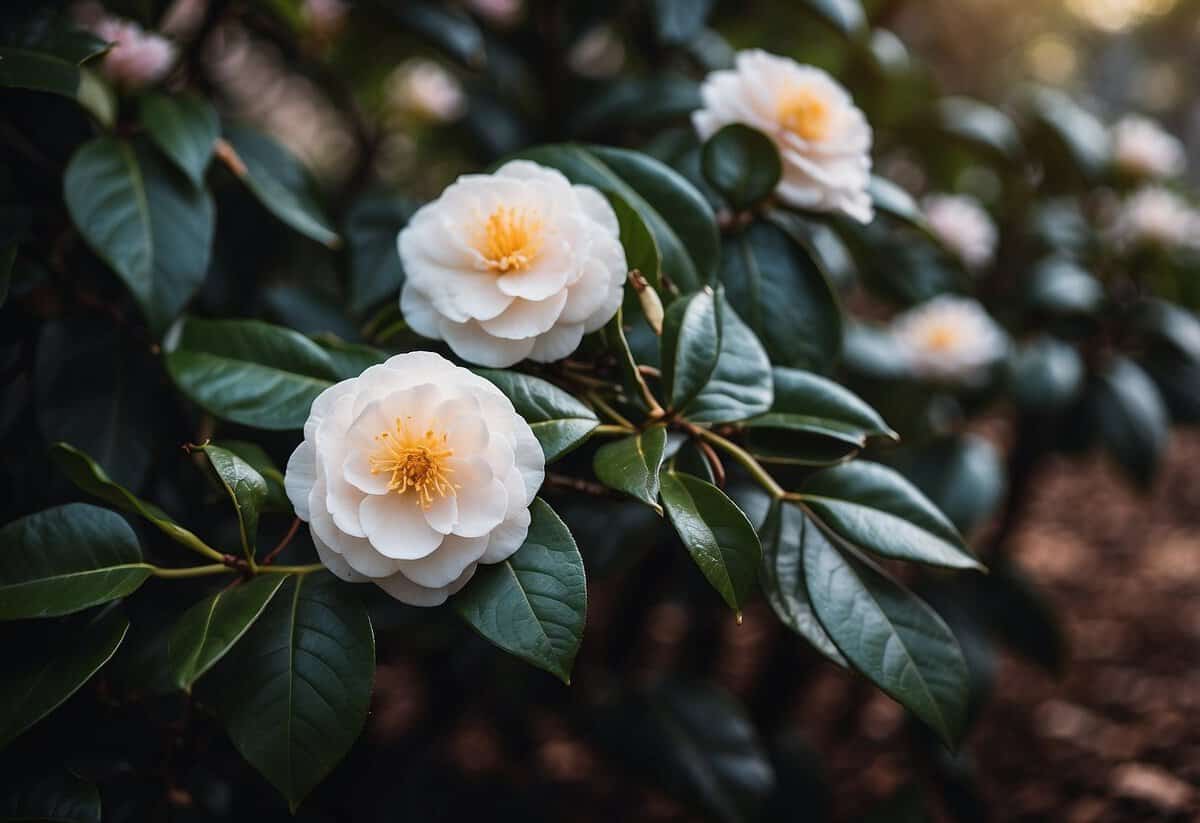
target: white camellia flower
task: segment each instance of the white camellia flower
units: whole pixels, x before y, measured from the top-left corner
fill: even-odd
[[[1153,245],[1167,248],[1183,246],[1200,246],[1200,213],[1174,191],[1159,187],[1145,187],[1136,192],[1120,205],[1111,228],[1111,234],[1116,244],[1127,249],[1142,245]]]
[[[1151,119],[1134,115],[1123,117],[1112,129],[1113,159],[1117,168],[1135,176],[1158,178],[1171,177],[1182,173],[1186,162],[1183,144]]]
[[[735,69],[709,73],[701,89],[704,108],[693,113],[693,124],[704,140],[729,123],[742,123],[765,133],[780,149],[783,173],[775,193],[785,202],[800,208],[844,213],[864,224],[872,219],[873,207],[867,188],[870,180],[872,131],[862,112],[856,107],[846,90],[824,70],[758,50],[739,51]]]
[[[92,31],[100,38],[112,44],[102,60],[102,73],[117,86],[132,91],[140,89],[158,82],[168,73],[175,61],[176,47],[171,41],[154,32],[146,32],[137,22],[105,16],[91,24]]]
[[[972,382],[982,377],[987,367],[1003,356],[1007,348],[1007,337],[977,301],[943,294],[895,317],[891,332],[915,373],[921,376],[942,380],[956,380]]]
[[[524,541],[531,520],[529,507],[544,478],[544,455],[527,422],[516,413],[510,401],[490,382],[432,352],[414,352],[395,356],[325,390],[314,401],[304,428],[304,439],[288,461],[284,485],[298,517],[308,522],[321,561],[338,577],[353,582],[374,582],[397,600],[420,606],[436,606],[467,583],[479,563],[494,564],[511,556]]]
[[[922,201],[923,210],[932,229],[941,242],[969,268],[976,269],[986,266],[993,258],[997,241],[997,233],[995,225],[988,214],[975,199],[967,196],[941,194],[928,196]]]
[[[387,83],[388,95],[393,105],[422,119],[437,122],[450,122],[460,117],[466,110],[467,100],[460,83],[449,71],[435,61],[419,58],[408,61],[396,69],[389,78]]]
[[[508,162],[492,175],[463,175],[434,201],[419,209],[399,236],[399,249],[406,276],[400,304],[405,320],[416,333],[445,341],[458,356],[475,364],[506,367],[526,358],[544,362],[565,358],[577,348],[584,334],[601,328],[619,309],[628,268],[615,214],[607,200],[594,188],[571,184],[560,172],[526,160]]]

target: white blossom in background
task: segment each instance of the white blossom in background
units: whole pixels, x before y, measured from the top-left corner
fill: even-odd
[[[485,19],[499,26],[509,26],[520,20],[524,10],[524,3],[520,0],[468,0],[469,8]]]
[[[526,160],[508,162],[493,174],[463,175],[435,200],[419,209],[399,236],[399,250],[406,276],[400,303],[406,323],[420,335],[445,341],[458,356],[472,363],[494,367],[509,366],[525,358],[546,362],[565,358],[577,348],[584,334],[599,329],[617,313],[628,269],[615,214],[607,199],[591,186],[573,185],[560,172]]]
[[[873,207],[867,188],[870,180],[872,129],[845,89],[824,70],[758,50],[738,52],[735,69],[709,73],[701,89],[703,108],[693,113],[693,123],[703,140],[730,123],[743,123],[771,137],[780,151],[784,171],[775,193],[786,203],[800,208],[843,213],[865,224],[873,218]]]
[[[624,64],[626,56],[625,46],[617,32],[610,25],[598,25],[593,27],[573,44],[567,54],[567,63],[571,70],[583,76],[597,78],[607,77],[618,73]]]
[[[893,321],[891,329],[893,337],[915,374],[932,379],[958,381],[969,383],[984,377],[987,368],[1007,352],[1007,336],[976,300],[942,294],[899,315]]]
[[[1200,247],[1200,213],[1187,201],[1173,191],[1160,187],[1151,186],[1140,189],[1124,201],[1118,208],[1111,227],[1111,236],[1117,245],[1127,249],[1142,245],[1153,245],[1167,248],[1189,246]]]
[[[978,269],[987,266],[994,257],[997,240],[996,227],[989,215],[975,199],[967,196],[938,194],[924,198],[922,206],[930,227],[943,245],[969,268]]]
[[[391,104],[400,110],[426,120],[443,123],[453,121],[462,115],[466,108],[466,98],[460,83],[453,75],[437,62],[424,59],[413,59],[396,68],[387,80],[387,95]]]
[[[116,86],[129,91],[135,91],[157,83],[168,74],[175,62],[177,50],[173,42],[160,34],[144,30],[137,22],[108,15],[96,4],[85,4],[75,8],[75,17],[99,38],[111,44],[101,61],[101,73]]]
[[[510,401],[490,382],[432,352],[413,352],[395,356],[325,390],[314,401],[304,428],[304,439],[291,456],[285,473],[285,488],[299,518],[308,522],[321,562],[343,580],[374,583],[396,599],[417,606],[436,606],[467,583],[478,565],[502,562],[524,542],[530,522],[529,508],[544,478],[544,453],[526,421],[516,413]]]
[[[1123,117],[1112,129],[1113,161],[1120,170],[1139,177],[1164,178],[1176,176],[1183,172],[1186,162],[1183,144],[1151,119],[1134,115]]]

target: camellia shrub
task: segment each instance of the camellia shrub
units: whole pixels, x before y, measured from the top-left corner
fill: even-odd
[[[1051,668],[1063,662],[1053,618],[1002,552],[1042,457],[1099,441],[1141,485],[1152,480],[1171,421],[1200,417],[1195,211],[1177,185],[1183,153],[1153,122],[1125,119],[1112,132],[1056,90],[1030,89],[1000,106],[938,95],[915,59],[853,1],[797,3],[786,18],[825,49],[822,68],[752,46],[736,52],[717,31],[724,4],[705,2],[591,3],[207,2],[5,7],[0,46],[0,334],[2,338],[0,608],[7,664],[0,685],[0,760],[8,766],[0,810],[22,819],[165,820],[175,808],[224,819],[289,810],[322,819],[416,766],[424,744],[361,740],[379,667],[378,707],[394,691],[397,658],[422,671],[420,740],[446,740],[467,711],[491,717],[511,751],[524,751],[537,724],[564,725],[627,773],[715,820],[774,819],[800,801],[799,755],[782,723],[790,690],[817,667],[847,668],[908,710],[914,746],[948,776],[985,691],[984,636],[996,632]],[[780,625],[761,684],[736,698],[711,684],[719,638],[754,608]],[[664,601],[688,617],[673,656],[646,665],[637,652]],[[999,416],[1013,423],[1008,455],[970,427]],[[922,172],[910,191],[878,174],[883,161]],[[308,103],[292,114],[268,95],[290,82]]]

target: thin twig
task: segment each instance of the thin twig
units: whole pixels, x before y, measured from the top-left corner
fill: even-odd
[[[613,497],[618,495],[613,491],[599,483],[556,473],[546,473],[545,478],[545,484],[551,486],[600,497]]]
[[[259,565],[264,566],[272,564],[275,559],[290,542],[296,534],[301,522],[300,518],[295,517],[286,533],[276,546],[265,556]]]

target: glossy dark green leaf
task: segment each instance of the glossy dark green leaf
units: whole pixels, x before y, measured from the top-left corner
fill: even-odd
[[[635,270],[644,276],[651,285],[660,283],[661,254],[653,234],[638,213],[620,194],[610,191],[607,195],[617,217],[620,230],[620,240],[626,255],[627,266],[631,271]]]
[[[762,550],[757,534],[743,511],[718,488],[696,477],[671,471],[662,473],[660,495],[668,516],[683,544],[708,580],[731,608],[739,611],[747,601],[757,579]]]
[[[708,381],[686,408],[686,417],[693,422],[721,423],[742,421],[762,414],[771,408],[774,398],[771,364],[768,355],[756,336],[727,303],[721,310],[720,351],[716,365]]]
[[[1092,314],[1101,308],[1105,299],[1104,287],[1099,281],[1075,262],[1066,258],[1053,257],[1040,262],[1032,271],[1028,289],[1028,299],[1032,308],[1050,315],[1068,316]]]
[[[1055,674],[1062,674],[1068,661],[1069,643],[1062,622],[1047,594],[1015,564],[1003,561],[991,567],[989,575],[976,577],[972,582],[971,598],[983,613],[992,632],[1011,649],[1036,664]]]
[[[69,98],[76,99],[80,84],[80,70],[77,63],[49,53],[9,47],[0,47],[0,86],[50,93]]]
[[[207,458],[232,504],[238,517],[240,537],[244,554],[248,558],[253,558],[256,548],[259,512],[267,498],[269,490],[266,480],[254,467],[233,452],[212,444],[206,444],[200,448]]]
[[[1145,489],[1153,480],[1165,451],[1169,432],[1169,416],[1162,397],[1153,381],[1140,366],[1123,357],[1117,357],[1097,376],[1091,395],[1091,409],[1100,441],[1135,483]]]
[[[651,0],[651,10],[656,32],[662,42],[671,45],[680,45],[685,44],[697,37],[703,30],[715,0]]]
[[[282,222],[301,234],[327,247],[336,248],[341,244],[341,239],[324,213],[314,194],[312,181],[298,159],[291,155],[284,147],[265,135],[245,128],[226,129],[226,137],[246,168],[239,177],[264,207]]]
[[[161,438],[161,404],[170,402],[168,387],[162,381],[161,366],[147,351],[107,319],[73,317],[44,323],[39,336],[34,371],[34,395],[38,426],[47,443],[67,439],[113,470],[115,480],[134,488],[140,488]]]
[[[784,624],[804,638],[823,655],[839,665],[846,666],[845,660],[816,617],[805,584],[803,558],[806,544],[813,541],[828,542],[816,526],[797,507],[775,501],[771,506],[759,532],[762,548],[761,584],[767,599],[775,613]]]
[[[483,66],[486,56],[485,44],[482,32],[471,18],[459,11],[439,3],[426,0],[391,0],[386,4],[401,25],[469,67],[478,69]]]
[[[857,547],[885,557],[959,569],[981,569],[979,562],[970,554],[953,525],[915,486],[894,470],[876,463],[856,461],[824,470],[810,477],[801,487],[801,497],[804,504],[828,530]]]
[[[968,695],[968,672],[962,653],[952,632],[934,610],[886,574],[864,562],[844,556],[827,541],[810,541],[804,545],[804,573],[811,604],[824,629],[850,664],[925,723],[949,746],[956,746],[965,724]]]
[[[197,680],[221,660],[253,625],[288,578],[281,574],[261,574],[242,584],[219,591],[187,610],[171,630],[167,643],[170,676],[178,688],[189,691]]]
[[[972,434],[963,434],[935,440],[922,446],[899,463],[898,467],[947,517],[962,534],[970,534],[995,514],[1002,501],[1006,486],[1005,468],[1000,456],[989,441]]]
[[[73,221],[91,248],[119,275],[138,302],[155,336],[161,335],[198,290],[207,272],[215,229],[215,209],[209,193],[189,185],[148,147],[111,137],[98,137],[83,145],[70,159],[64,178],[64,196]]]
[[[782,174],[782,165],[778,149],[766,135],[746,125],[735,123],[723,127],[704,143],[701,156],[702,170],[709,183],[738,211],[748,209],[768,197],[774,190]]]
[[[110,609],[91,621],[76,619],[64,624],[42,624],[20,627],[21,637],[13,644],[6,643],[5,675],[0,680],[0,749],[62,704],[84,685],[114,654],[128,631],[129,621],[117,611]]]
[[[927,220],[917,201],[903,188],[884,178],[872,174],[868,188],[868,192],[877,211],[928,233],[929,229]]]
[[[1137,307],[1134,324],[1139,333],[1152,344],[1164,347],[1173,355],[1191,361],[1200,361],[1200,321],[1195,312],[1163,300],[1151,299],[1143,302]]]
[[[95,785],[64,769],[31,775],[22,771],[10,771],[0,786],[0,819],[9,823],[101,823],[101,796]]]
[[[617,193],[636,211],[654,236],[662,256],[662,271],[681,292],[693,291],[713,282],[720,247],[714,214],[704,197],[681,175],[664,164],[646,155],[625,149],[560,144],[539,147],[521,152],[520,157],[557,168],[575,183],[591,185],[606,193]],[[660,283],[651,281],[666,302],[668,298]]]
[[[345,230],[350,262],[350,273],[348,285],[350,311],[360,315],[382,301],[397,295],[405,277],[397,247],[397,236],[413,212],[412,204],[395,194],[381,192],[366,195],[355,202],[346,217]]]
[[[485,638],[502,649],[537,667],[549,672],[569,684],[573,662],[581,642],[586,617],[587,595],[583,561],[569,530],[555,512],[542,499],[536,499],[531,507],[532,520],[525,543],[507,560],[497,564],[480,566],[467,586],[453,598],[453,605],[462,618]]]
[[[1007,161],[1016,161],[1023,151],[1020,135],[1010,117],[998,109],[980,101],[965,97],[946,97],[936,104],[936,119],[941,130],[967,145],[978,147],[991,154]]]
[[[215,143],[220,133],[220,125],[216,111],[206,100],[191,94],[170,95],[156,92],[140,99],[140,119],[154,143],[197,187],[203,185],[205,172],[212,156]]]
[[[1010,364],[1010,381],[1014,399],[1020,409],[1033,413],[1046,413],[1066,408],[1076,399],[1084,383],[1084,367],[1082,359],[1075,347],[1049,336],[1042,336],[1032,340],[1014,351]]]
[[[686,119],[687,115],[702,105],[699,82],[689,77],[669,70],[642,76],[618,77],[605,81],[591,94],[584,98],[570,116],[568,126],[570,134],[585,137],[595,137],[614,134],[624,129],[634,128],[648,130]]]
[[[624,695],[612,705],[602,706],[596,713],[596,737],[618,763],[646,777],[654,787],[668,792],[681,803],[702,812],[707,819],[728,823],[759,820],[758,812],[777,781],[762,741],[744,707],[726,693],[707,683],[677,680],[669,680],[647,690]]]
[[[1077,104],[1063,91],[1050,88],[1038,88],[1029,96],[1029,107],[1034,118],[1049,135],[1052,141],[1078,173],[1085,179],[1094,179],[1107,169],[1111,150],[1108,131],[1096,117]]]
[[[192,532],[181,526],[158,507],[139,498],[112,480],[103,468],[82,451],[67,443],[60,442],[52,445],[51,458],[64,476],[85,493],[92,495],[126,512],[137,514],[145,518],[172,540],[196,549],[206,550],[207,546]]]
[[[796,369],[777,368],[773,370],[774,398],[770,411],[743,423],[749,430],[749,442],[752,451],[766,459],[808,465],[819,465],[848,457],[864,447],[868,438],[877,437],[896,440],[898,436],[875,410],[856,395],[833,381],[812,373]]]
[[[235,454],[248,464],[262,476],[267,485],[267,494],[262,510],[291,512],[291,505],[284,488],[284,476],[274,461],[261,446],[248,441],[232,440],[216,440],[212,444]]]
[[[683,409],[697,396],[707,383],[716,367],[720,353],[721,339],[721,311],[723,300],[709,289],[676,300],[668,307],[664,319],[661,347],[662,376],[670,408]]]
[[[512,402],[516,410],[529,424],[542,447],[547,462],[557,459],[584,442],[599,423],[594,411],[568,393],[547,381],[517,372],[485,369],[475,371],[496,385]]]
[[[635,403],[644,404],[639,383],[642,379],[638,372],[638,364],[633,354],[625,332],[623,306],[605,327],[603,331],[606,346],[616,359],[620,370],[621,382],[627,394]]]
[[[593,468],[596,478],[609,487],[628,494],[652,507],[661,514],[662,509],[658,502],[660,468],[663,463],[667,441],[666,426],[654,425],[636,434],[603,445],[594,455]]]
[[[293,810],[345,755],[359,735],[366,718],[375,667],[375,644],[370,618],[353,589],[325,572],[301,576],[289,575],[265,610],[220,662],[199,682],[196,692],[201,701],[213,707],[238,751],[282,793]]]
[[[364,344],[348,343],[331,334],[321,334],[313,338],[326,353],[333,364],[335,372],[339,380],[357,377],[370,366],[381,364],[389,358],[390,353]]]
[[[0,42],[6,45],[52,55],[70,63],[81,65],[110,49],[110,44],[81,26],[78,22],[50,8],[46,8],[32,15],[24,15],[19,12],[6,21],[5,29],[0,34]]]
[[[860,0],[803,0],[799,5],[831,26],[839,33],[847,37],[856,38],[866,33],[868,22]]]
[[[75,503],[56,507],[13,521],[0,529],[0,620],[52,617],[69,614],[123,597],[136,590],[150,575],[150,567],[145,563],[135,534],[123,518],[111,511],[83,503]]]
[[[763,344],[775,365],[826,371],[840,353],[842,334],[841,310],[830,285],[811,255],[778,226],[758,220],[739,233],[726,237],[722,246],[720,276],[730,303]]]
[[[172,334],[165,344],[167,370],[178,387],[192,400],[216,416],[249,426],[276,430],[299,429],[307,418],[312,401],[338,378],[329,355],[317,344],[295,331],[251,320],[210,320],[186,318],[177,334]]]

